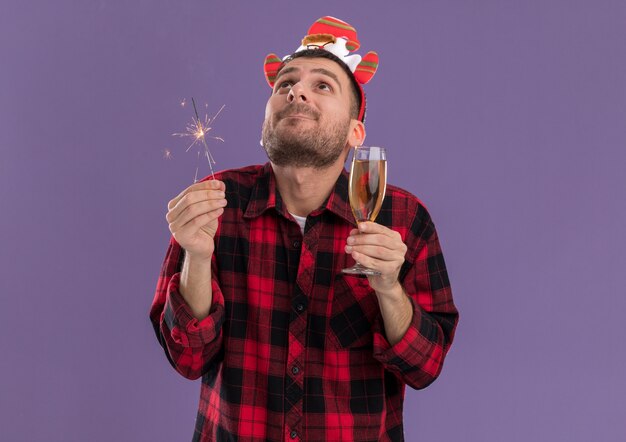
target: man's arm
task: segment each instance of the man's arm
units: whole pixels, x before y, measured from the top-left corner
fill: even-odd
[[[218,226],[218,218],[223,212],[226,201],[224,197],[225,184],[216,180],[199,182],[191,186],[169,202],[166,216],[172,236],[166,257],[163,264],[150,314],[151,320],[158,338],[174,368],[187,378],[196,379],[215,362],[222,345],[221,327],[224,320],[224,300],[217,281],[212,274],[214,239]]]
[[[351,254],[355,260],[366,267],[380,271],[380,275],[368,277],[371,286],[376,292],[387,338],[390,344],[394,345],[401,340],[410,325],[413,314],[412,305],[398,279],[407,249],[401,238],[400,234],[384,226],[370,222],[368,223],[359,223],[358,229],[353,230],[347,241],[346,252]]]
[[[378,291],[376,292],[387,339],[392,346],[400,341],[407,331],[411,323],[413,316],[413,307],[406,293],[399,282],[393,289],[386,293]]]
[[[212,300],[211,261],[192,257],[186,254],[183,265],[180,280],[180,292],[183,297],[189,306],[191,312],[196,319],[201,320],[207,317],[211,308]]]
[[[389,370],[413,388],[424,388],[434,381],[440,374],[445,357],[451,345],[458,320],[458,313],[453,303],[447,274],[435,228],[424,208],[419,206],[406,236],[407,248],[398,233],[383,226],[372,223],[359,224],[360,236],[356,230],[351,233],[346,251],[363,265],[381,271],[382,275],[369,278],[370,284],[376,293],[381,311],[382,326],[378,323],[374,324],[374,356]]]
[[[211,260],[215,246],[214,239],[218,226],[218,218],[222,213],[226,204],[224,183],[217,180],[210,180],[191,185],[168,203],[168,211],[166,215],[170,230],[174,238],[185,250],[185,257],[180,280],[180,291],[196,319],[202,320],[208,315],[212,301],[211,278]]]

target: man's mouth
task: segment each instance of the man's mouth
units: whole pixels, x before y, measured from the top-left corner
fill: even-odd
[[[293,105],[285,109],[277,115],[278,119],[285,119],[290,118],[299,119],[318,120],[318,114],[312,109],[301,104],[297,105]]]
[[[313,120],[315,119],[307,115],[299,114],[289,114],[291,115],[284,116],[283,119],[300,119]]]

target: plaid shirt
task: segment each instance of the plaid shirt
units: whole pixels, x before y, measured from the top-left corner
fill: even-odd
[[[198,322],[178,290],[184,252],[172,237],[158,281],[150,316],[156,333],[170,363],[182,375],[192,380],[202,376],[201,394],[193,441],[263,441],[267,440],[348,441],[403,440],[402,412],[405,384],[417,389],[426,387],[437,378],[452,341],[458,319],[437,234],[426,209],[412,194],[389,185],[377,222],[399,232],[408,249],[399,277],[414,309],[412,322],[403,338],[392,347],[386,339],[377,299],[366,278],[344,275],[340,270],[355,263],[344,251],[345,240],[356,224],[347,199],[348,176],[344,169],[326,203],[307,217],[304,235],[280,198],[270,164],[216,173],[216,178],[225,182],[228,205],[220,219],[212,262],[213,300],[209,316]]]

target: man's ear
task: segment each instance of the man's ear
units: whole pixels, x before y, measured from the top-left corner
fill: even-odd
[[[366,134],[364,123],[356,119],[352,119],[350,124],[350,128],[348,136],[348,144],[352,147],[357,146],[361,146],[365,140]]]

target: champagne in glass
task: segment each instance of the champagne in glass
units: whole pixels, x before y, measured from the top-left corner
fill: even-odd
[[[381,208],[385,193],[386,187],[387,166],[385,149],[380,147],[355,147],[354,150],[349,182],[349,200],[356,222],[375,221]],[[377,275],[381,273],[357,263],[353,267],[341,270],[346,274]]]

